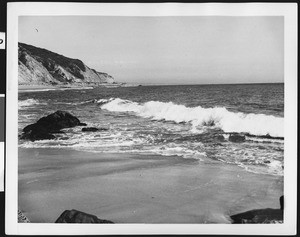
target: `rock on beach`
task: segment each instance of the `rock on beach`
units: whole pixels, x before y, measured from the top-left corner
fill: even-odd
[[[65,210],[59,217],[55,222],[56,223],[95,223],[110,224],[114,223],[114,222],[107,220],[99,219],[97,216],[86,213],[73,209],[71,210]]]
[[[270,223],[282,223],[283,221],[283,216],[284,198],[282,195],[279,200],[280,202],[280,209],[264,208],[266,209],[256,209],[237,214],[230,216],[233,224],[236,224],[241,223],[239,224],[254,223],[252,224],[263,223],[265,224]]]
[[[77,126],[86,126],[86,124],[85,123],[81,123],[79,119],[76,117],[65,111],[61,111],[59,110],[47,116],[43,117],[36,122],[36,123],[28,125],[23,129],[23,133],[20,137],[20,139],[25,139],[33,141],[37,140],[54,139],[56,137],[52,134],[54,133],[61,133],[61,129],[65,128],[69,128]]]

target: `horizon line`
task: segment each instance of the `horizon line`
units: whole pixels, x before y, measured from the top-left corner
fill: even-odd
[[[144,86],[161,86],[166,85],[164,86],[183,85],[242,85],[249,84],[247,85],[254,84],[284,84],[284,82],[264,82],[246,83],[240,83],[242,82],[234,83],[206,83],[200,84],[195,83],[187,84],[171,84],[165,83],[167,84],[152,83],[154,84],[148,83],[130,82],[116,82],[119,83],[124,83],[129,85],[132,84],[136,84]]]

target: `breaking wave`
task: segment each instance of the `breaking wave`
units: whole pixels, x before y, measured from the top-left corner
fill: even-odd
[[[24,107],[29,107],[34,105],[41,104],[39,100],[31,99],[28,99],[24,100],[20,100],[18,101],[18,105],[19,109],[20,109]]]
[[[102,109],[114,112],[131,112],[138,116],[155,120],[172,121],[178,123],[191,123],[194,127],[213,126],[221,129],[227,133],[247,133],[258,136],[269,135],[273,137],[284,137],[284,118],[272,116],[273,115],[257,114],[252,113],[248,114],[238,112],[233,112],[229,111],[224,107],[204,108],[200,106],[194,107],[187,107],[183,105],[174,104],[173,102],[150,101],[143,103],[139,103],[128,100],[124,100],[119,98],[112,98],[107,100],[103,99],[97,101],[101,106]]]

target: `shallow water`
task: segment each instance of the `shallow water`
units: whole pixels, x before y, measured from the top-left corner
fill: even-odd
[[[275,137],[283,138],[284,130],[283,126],[284,114],[284,84],[248,84],[246,85],[213,85],[153,86],[87,89],[79,90],[31,92],[19,94],[19,133],[27,125],[36,121],[40,118],[58,110],[68,111],[90,126],[108,128],[108,131],[102,131],[91,133],[83,133],[79,127],[64,129],[65,134],[57,134],[57,139],[31,142],[27,141],[20,141],[19,146],[23,148],[68,148],[93,152],[141,154],[158,154],[164,156],[177,156],[209,163],[218,162],[223,165],[235,165],[249,172],[279,176],[283,176],[283,168],[284,140]],[[243,143],[234,143],[229,141],[228,133],[250,134]],[[270,135],[274,138],[262,138],[258,136]]]

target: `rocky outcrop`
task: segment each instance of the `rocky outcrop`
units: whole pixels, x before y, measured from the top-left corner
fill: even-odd
[[[266,209],[257,209],[245,212],[230,216],[234,224],[240,223],[244,224],[245,223],[255,223],[253,224],[260,223],[278,223],[283,222],[283,196],[281,196],[280,199],[280,209],[264,208]]]
[[[56,112],[49,115],[40,119],[35,123],[27,126],[23,129],[23,133],[20,137],[20,139],[25,139],[33,141],[38,140],[53,139],[56,137],[52,134],[54,133],[61,133],[60,129],[67,128],[78,126],[86,126],[86,124],[85,123],[81,123],[79,119],[76,117],[67,112],[63,111],[56,111]]]
[[[100,84],[114,84],[114,78],[106,73],[99,72],[86,66],[81,60],[69,58],[47,50],[22,43],[19,43],[18,52],[19,85],[51,85],[66,86],[70,85],[79,86],[96,86]]]
[[[98,223],[107,224],[111,224],[114,222],[107,220],[99,219],[97,216],[86,213],[77,210],[71,209],[73,210],[65,210],[59,217],[55,222],[56,223]]]

